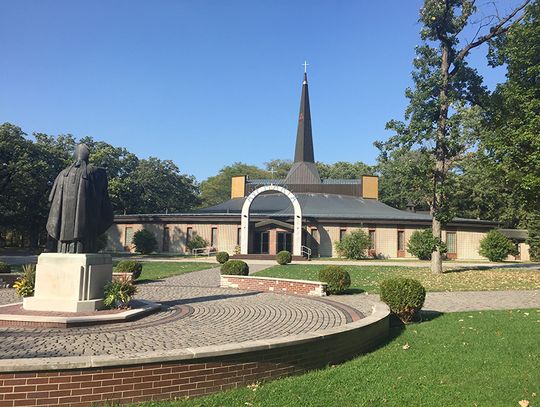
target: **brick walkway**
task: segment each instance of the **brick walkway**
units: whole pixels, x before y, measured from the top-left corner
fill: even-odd
[[[220,281],[218,268],[180,275],[156,282],[139,285],[138,297],[161,303],[162,311],[142,319],[128,323],[66,329],[0,328],[0,359],[94,355],[114,354],[120,356],[131,356],[149,352],[258,340],[319,331],[342,325],[350,322],[350,314],[334,301],[267,293],[255,293],[217,287]],[[13,289],[0,289],[0,303],[17,301]],[[363,308],[370,312],[371,300],[362,298]]]

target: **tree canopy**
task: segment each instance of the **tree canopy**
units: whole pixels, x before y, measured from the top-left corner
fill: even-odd
[[[0,227],[4,232],[8,230],[17,232],[21,236],[32,246],[37,245],[40,237],[44,240],[45,226],[49,208],[48,197],[53,182],[58,173],[73,161],[73,153],[77,142],[85,142],[91,150],[90,160],[91,164],[106,168],[109,179],[109,192],[115,213],[157,213],[187,211],[197,206],[199,202],[197,185],[193,177],[182,174],[177,166],[171,161],[154,158],[141,159],[123,147],[115,147],[105,142],[86,137],[78,141],[71,135],[52,136],[37,132],[29,138],[20,128],[9,123],[5,123],[0,126]]]

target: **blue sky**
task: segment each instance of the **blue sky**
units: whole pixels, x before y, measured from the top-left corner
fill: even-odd
[[[111,1],[1,0],[0,5],[2,62],[0,66],[0,121],[14,123],[30,134],[35,131],[51,134],[70,133],[78,137],[88,135],[128,149],[142,157],[154,156],[175,161],[183,172],[194,175],[200,180],[215,174],[224,166],[237,161],[260,165],[274,158],[292,159],[303,70],[302,63],[307,58],[316,159],[323,162],[358,161],[374,164],[377,154],[373,142],[390,136],[383,128],[388,120],[402,117],[407,102],[403,92],[410,83],[411,63],[419,37],[418,11],[423,2],[417,0],[261,1],[156,0],[152,1],[118,0]],[[504,79],[504,69],[487,68],[484,48],[471,55],[470,63],[479,69],[490,88]],[[499,11],[503,14],[517,1],[498,0]],[[480,7],[487,10],[487,2]]]

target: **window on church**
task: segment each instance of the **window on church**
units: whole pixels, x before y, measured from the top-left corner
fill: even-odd
[[[218,228],[216,227],[212,227],[211,232],[211,239],[210,246],[213,247],[217,246],[218,242]]]
[[[318,229],[314,228],[312,230],[311,228],[311,233],[313,240],[316,240],[314,241],[319,242],[319,233]]]
[[[241,244],[241,228],[237,228],[237,231],[236,244],[239,245]]]
[[[456,238],[456,233],[454,232],[447,232],[446,235],[447,252],[451,254],[453,254],[457,252]]]
[[[193,238],[193,229],[192,227],[188,227],[187,229],[186,236],[186,244],[190,242]]]
[[[369,249],[371,250],[375,250],[376,248],[376,231],[374,230],[369,230],[369,236],[370,244]]]
[[[347,230],[345,229],[340,229],[339,236],[339,241],[341,242],[345,236],[347,232]]]
[[[169,227],[164,227],[163,231],[162,250],[163,252],[167,252],[169,251],[170,235]]]
[[[130,250],[131,245],[132,247],[133,231],[133,227],[126,227],[125,230],[125,234],[124,245],[126,250]]]

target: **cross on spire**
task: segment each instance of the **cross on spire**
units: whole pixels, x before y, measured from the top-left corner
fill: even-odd
[[[304,64],[302,64],[304,67],[304,73],[307,73],[307,66],[311,65],[306,62],[308,61],[305,61]]]

